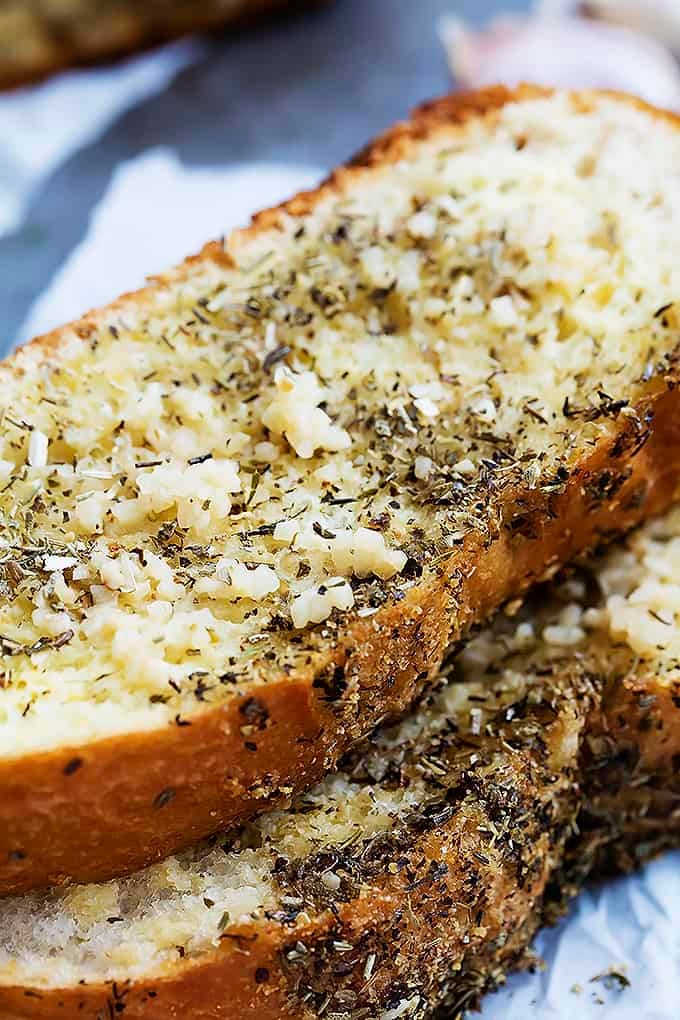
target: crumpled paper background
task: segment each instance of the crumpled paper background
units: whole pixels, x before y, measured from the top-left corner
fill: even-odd
[[[142,285],[146,274],[160,271],[200,247],[203,242],[247,221],[250,213],[317,182],[322,171],[307,167],[259,165],[214,169],[185,168],[170,149],[157,149],[115,169],[108,191],[92,215],[88,233],[31,309],[17,340],[45,331],[122,292]],[[637,875],[584,892],[561,925],[540,935],[535,947],[547,965],[536,973],[512,976],[504,989],[485,998],[481,1020],[680,1020],[680,853],[654,862]],[[112,69],[68,75],[50,84],[0,99],[0,232],[18,223],[30,193],[58,162],[104,129],[113,117],[165,84],[197,54],[192,44],[181,44]],[[630,985],[601,977],[611,969],[625,975]],[[59,125],[55,133],[27,129],[28,117],[33,125]],[[87,117],[74,116],[85,94],[90,98]]]
[[[108,125],[126,110],[163,89],[177,73],[199,57],[202,48],[197,42],[183,42],[160,49],[153,54],[131,59],[115,66],[63,74],[41,85],[19,89],[0,95],[0,237],[19,226],[31,196],[52,171],[72,154],[102,133]]]

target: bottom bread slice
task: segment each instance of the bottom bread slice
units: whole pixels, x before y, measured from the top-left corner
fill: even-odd
[[[234,834],[214,838],[179,856],[118,881],[9,898],[0,902],[0,1019],[44,1017],[140,1020],[325,1018],[343,1020],[418,1018],[444,1002],[455,1016],[528,959],[527,948],[539,925],[555,917],[589,876],[613,868],[628,868],[666,846],[680,844],[680,695],[677,615],[680,610],[680,510],[644,528],[599,562],[579,569],[514,614],[515,605],[447,662],[441,682],[403,722],[382,729],[344,761],[342,767],[284,811],[273,812]],[[254,701],[248,725],[261,726]]]

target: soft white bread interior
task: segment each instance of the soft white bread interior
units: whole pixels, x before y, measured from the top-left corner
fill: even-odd
[[[680,667],[678,655],[680,540],[680,508],[633,535],[625,545],[582,567],[514,616],[502,615],[447,664],[440,686],[403,723],[380,731],[288,810],[270,813],[232,836],[221,836],[122,881],[7,899],[0,903],[0,1015],[6,1016],[17,988],[31,991],[19,1016],[60,1016],[59,1007],[89,1019],[105,1001],[123,1001],[129,1017],[315,1017],[325,1012],[338,1017],[419,1017],[444,997],[463,1004],[519,961],[537,925],[569,897],[593,868],[607,861],[608,847],[642,857],[680,836],[680,824],[664,797],[678,794],[677,756],[680,751]]]
[[[675,119],[611,94],[549,94],[528,88],[513,96],[500,90],[437,103],[379,141],[356,166],[340,171],[319,191],[292,201],[152,286],[27,347],[0,368],[0,819],[0,888],[121,872],[252,813],[314,780],[386,713],[401,710],[433,674],[449,638],[571,554],[627,525],[671,497],[678,472],[677,436],[644,460],[660,430],[677,420],[653,401],[675,406],[675,357],[680,331],[680,135]],[[214,725],[215,757],[197,762],[208,740],[201,726]],[[194,748],[196,759],[178,765],[181,748]]]

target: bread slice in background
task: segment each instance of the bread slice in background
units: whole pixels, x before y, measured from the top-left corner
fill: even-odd
[[[381,730],[342,761],[341,770],[298,798],[290,811],[274,811],[230,836],[219,836],[140,873],[118,881],[0,900],[0,1015],[4,1018],[103,1017],[123,1007],[126,1020],[221,1018],[421,1017],[445,1001],[455,1016],[511,970],[530,962],[526,950],[539,925],[555,919],[588,876],[630,867],[680,839],[678,755],[680,748],[677,567],[680,556],[680,509],[635,534],[626,544],[542,591],[514,617],[501,616],[446,665],[441,682],[402,723]]]
[[[218,29],[231,23],[248,21],[281,10],[300,8],[303,4],[297,0],[203,0],[199,3],[188,0],[155,0],[148,2],[129,0],[5,0],[0,8],[0,89],[28,83],[52,73],[72,67],[97,63],[194,32]],[[306,0],[310,6],[315,0]]]
[[[28,346],[0,368],[2,562],[0,732],[0,890],[7,892],[68,880],[97,880],[130,871],[283,802],[316,781],[381,721],[403,712],[436,674],[445,650],[474,624],[587,547],[606,541],[668,504],[676,489],[680,456],[676,370],[680,281],[680,138],[676,119],[624,97],[602,93],[554,94],[527,87],[514,94],[498,89],[440,100],[414,113],[316,191],[299,196],[151,285]]]

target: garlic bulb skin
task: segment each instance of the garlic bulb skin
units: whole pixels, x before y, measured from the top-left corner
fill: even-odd
[[[469,25],[458,17],[445,17],[440,24],[440,34],[446,48],[452,73],[461,87],[474,88],[499,82],[511,86],[527,81],[558,87],[589,87],[606,88],[633,93],[662,108],[680,109],[680,70],[669,50],[653,38],[633,31],[629,28],[584,17],[558,13],[559,4],[544,4],[541,12],[527,17],[504,17],[496,19],[481,28]]]
[[[653,37],[680,54],[680,4],[675,0],[587,0],[581,3],[575,3],[571,0],[545,0],[536,8],[539,14],[551,14],[580,13],[590,18],[621,26]]]

